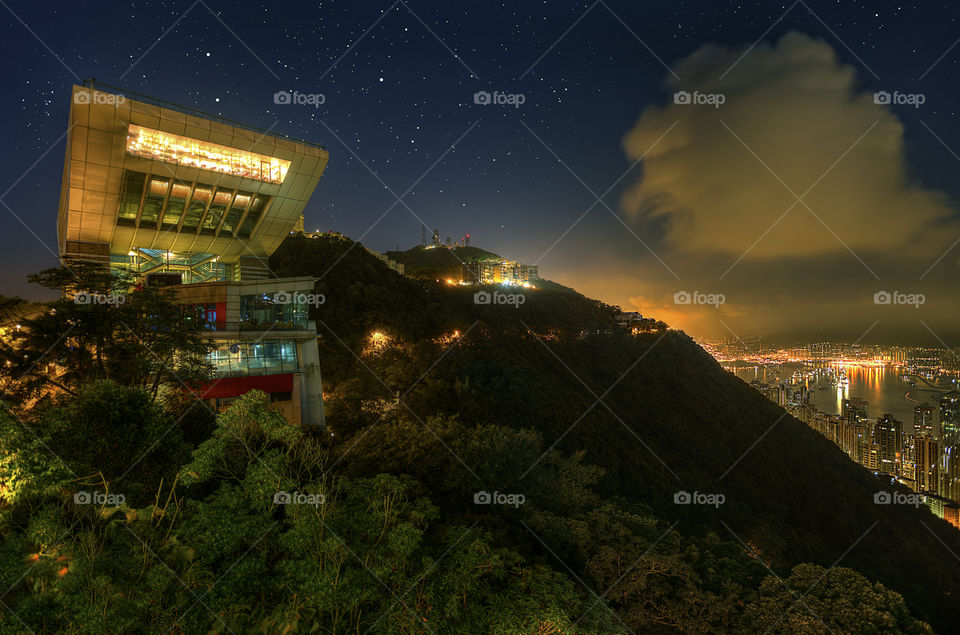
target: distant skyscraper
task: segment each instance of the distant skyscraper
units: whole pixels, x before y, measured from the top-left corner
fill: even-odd
[[[869,451],[869,434],[867,417],[868,405],[864,399],[855,398],[843,399],[841,415],[843,422],[842,440],[841,447],[854,461],[863,465],[868,457]]]
[[[304,217],[301,213],[294,226],[291,231],[292,234],[304,234],[304,226],[305,222]]]
[[[918,436],[925,436],[933,438],[938,437],[935,418],[936,412],[936,408],[931,404],[925,402],[914,407],[914,433]]]
[[[938,441],[928,437],[917,437],[914,442],[915,484],[917,491],[938,493],[939,489],[939,466],[940,454]]]
[[[940,437],[942,449],[941,464],[941,494],[949,499],[960,502],[960,392],[952,391],[945,394],[939,402],[940,410]]]
[[[876,469],[894,475],[900,475],[900,468],[903,448],[902,439],[902,432],[903,424],[888,413],[878,419],[874,427],[873,439],[877,452],[877,464]]]

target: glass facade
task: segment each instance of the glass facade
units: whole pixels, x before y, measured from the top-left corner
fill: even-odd
[[[241,295],[240,310],[240,329],[306,329],[309,316],[307,305],[295,302],[291,294],[286,295],[290,302],[283,303],[275,302],[275,296],[270,294]]]
[[[260,195],[256,195],[245,219],[239,231],[239,235],[243,237],[249,237],[263,213],[269,197]]]
[[[143,205],[140,220],[140,225],[156,225],[169,188],[170,180],[165,178],[154,177],[152,176],[148,184],[148,190]]]
[[[139,248],[125,255],[113,253],[110,258],[112,269],[124,269],[141,275],[154,274],[179,274],[183,284],[217,281],[231,281],[230,268],[218,260],[214,254],[204,253],[178,252]]]
[[[209,354],[208,359],[215,366],[215,377],[280,374],[298,372],[298,363],[296,345],[293,340],[231,342],[220,344],[217,349]]]
[[[209,170],[278,184],[282,184],[290,165],[290,161],[187,137],[130,124],[128,130],[126,149],[130,155]]]
[[[124,175],[123,184],[118,215],[118,222],[124,224],[135,224],[138,213],[146,179],[146,174],[127,170]]]
[[[195,231],[198,226],[206,208],[210,201],[212,193],[211,187],[201,184],[197,184],[194,189],[190,203],[187,207],[182,227],[183,231]]]
[[[232,232],[236,229],[238,224],[250,201],[252,195],[248,193],[239,192],[235,197],[228,213],[222,227],[221,231]]]
[[[218,235],[223,232],[236,234],[245,238],[250,236],[263,215],[272,197],[203,184],[181,181],[172,181],[166,177],[126,170],[124,174],[117,216],[117,225],[140,226],[149,225],[171,231],[196,233],[198,229],[206,235]]]
[[[173,184],[167,204],[165,208],[162,223],[164,228],[176,227],[178,225],[190,193],[190,184],[177,181]]]

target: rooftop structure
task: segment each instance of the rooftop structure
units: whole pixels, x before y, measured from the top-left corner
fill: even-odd
[[[208,339],[216,345],[209,358],[215,369],[211,381],[195,389],[217,410],[253,388],[269,393],[273,405],[293,422],[320,428],[325,427],[316,328],[308,312],[324,300],[314,293],[313,277],[279,278],[272,275],[266,260],[297,225],[302,230],[302,212],[328,162],[328,152],[318,144],[292,139],[181,106],[116,89],[108,93],[89,84],[73,87],[69,129],[58,219],[59,250],[62,260],[80,259],[139,274],[141,282],[169,287],[179,303],[197,309],[205,318]]]
[[[328,154],[324,147],[260,131],[195,110],[124,92],[106,92],[87,85],[73,87],[58,223],[58,240],[61,257],[109,263],[112,268],[127,268],[142,274],[178,273],[185,282],[249,279],[268,276],[262,262],[276,249],[295,224],[327,164]]]

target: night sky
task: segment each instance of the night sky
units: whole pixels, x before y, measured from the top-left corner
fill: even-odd
[[[509,258],[540,265],[541,275],[628,310],[640,310],[700,336],[760,335],[786,342],[824,338],[960,346],[958,268],[960,261],[960,170],[960,6],[950,2],[683,2],[339,2],[273,3],[186,1],[127,4],[0,2],[0,43],[5,93],[0,105],[3,182],[0,186],[0,294],[42,298],[24,279],[26,273],[56,265],[56,219],[71,85],[89,78],[326,145],[331,160],[305,212],[307,228],[339,231],[379,251],[418,244],[421,223]],[[677,291],[724,294],[721,307],[674,304]],[[924,294],[923,306],[876,305],[877,291]],[[723,105],[673,103],[678,90],[725,95]],[[325,96],[321,106],[273,103],[279,90]],[[474,103],[477,91],[522,95],[522,105]],[[923,104],[875,104],[874,91],[922,96]]]

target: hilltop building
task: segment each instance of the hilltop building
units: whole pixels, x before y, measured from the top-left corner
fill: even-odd
[[[116,271],[125,270],[137,273],[142,284],[169,286],[182,303],[202,308],[216,349],[210,356],[216,368],[214,380],[199,389],[201,396],[220,408],[251,389],[263,389],[291,420],[318,428],[325,426],[316,331],[301,300],[315,300],[312,278],[276,278],[267,264],[268,258],[295,227],[326,166],[329,154],[321,145],[285,137],[190,108],[87,81],[73,88],[58,220],[58,243],[61,260],[86,260]]]
[[[384,254],[382,254],[370,248],[366,248],[367,252],[369,253],[385,264],[387,267],[401,275],[405,275],[405,266],[404,264],[391,259]]]
[[[505,259],[490,259],[466,263],[467,273],[470,280],[478,284],[497,284],[530,285],[539,280],[538,266],[534,265],[525,265],[518,262]]]

